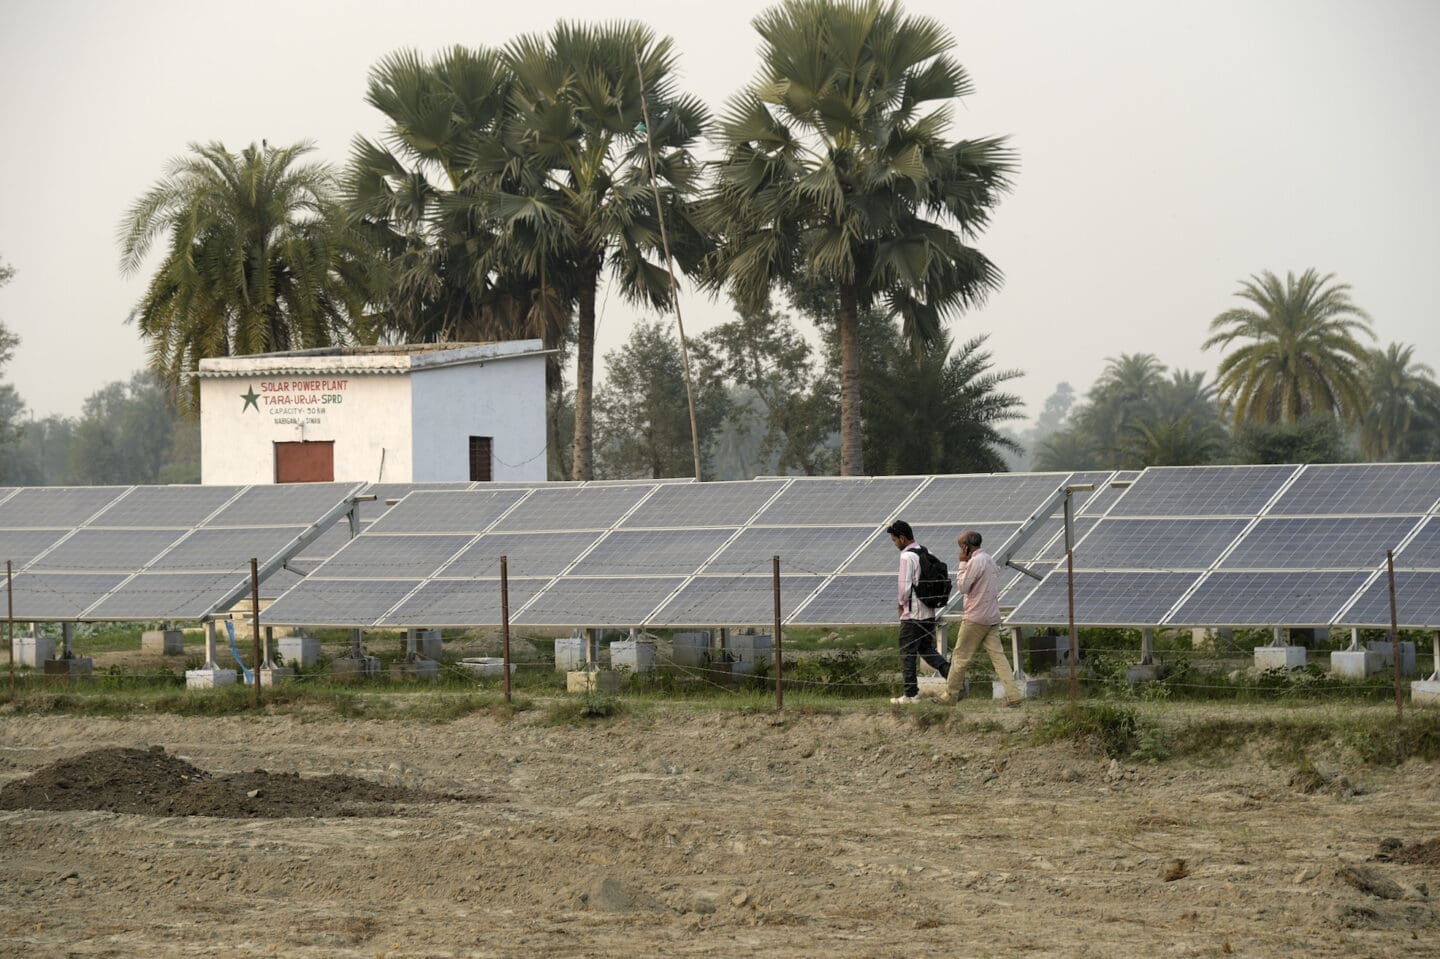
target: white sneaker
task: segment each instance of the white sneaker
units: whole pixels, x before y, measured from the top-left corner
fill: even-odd
[[[920,696],[908,696],[902,695],[902,696],[891,698],[890,703],[896,705],[920,703]]]

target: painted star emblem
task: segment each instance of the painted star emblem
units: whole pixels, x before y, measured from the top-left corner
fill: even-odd
[[[242,406],[242,413],[247,409],[254,407],[258,414],[258,396],[253,389],[253,384],[247,388],[247,393],[240,395],[244,402],[244,406]]]

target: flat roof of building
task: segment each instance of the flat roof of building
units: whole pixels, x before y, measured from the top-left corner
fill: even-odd
[[[202,378],[215,378],[266,375],[287,375],[320,372],[355,374],[406,374],[427,369],[548,355],[557,351],[545,348],[540,339],[477,343],[440,343],[329,347],[306,350],[201,359],[195,376]]]

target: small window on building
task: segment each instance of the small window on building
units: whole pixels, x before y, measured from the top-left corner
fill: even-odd
[[[492,455],[493,437],[470,436],[469,441],[469,472],[471,481],[493,481],[492,462]]]
[[[334,441],[306,441],[302,442],[274,442],[274,471],[276,483],[334,482]]]

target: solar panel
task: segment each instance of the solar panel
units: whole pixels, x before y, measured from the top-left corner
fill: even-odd
[[[435,574],[445,562],[465,548],[474,538],[473,534],[461,533],[452,535],[440,534],[416,535],[366,535],[353,540],[328,560],[317,570],[317,574],[329,578],[365,578],[382,579],[425,578]]]
[[[1440,519],[1429,517],[1414,537],[1395,557],[1395,565],[1397,569],[1425,570],[1440,570]]]
[[[690,582],[649,621],[656,625],[669,626],[702,626],[711,624],[744,625],[773,624],[775,618],[774,575],[741,577],[697,577]],[[822,577],[805,575],[787,576],[782,572],[780,586],[780,610],[782,621],[823,581]]]
[[[1076,515],[1097,516],[1107,513],[1141,475],[1140,471],[1118,471],[1113,474],[1077,473],[1072,480],[1073,483],[1095,483],[1097,488],[1082,500],[1074,502]]]
[[[590,486],[560,489],[537,489],[498,524],[494,530],[512,532],[553,530],[608,529],[654,489],[654,485],[638,486]]]
[[[1076,571],[1074,584],[1075,622],[1089,625],[1142,627],[1157,624],[1197,578],[1195,573],[1138,571],[1130,572],[1095,571]],[[1047,577],[1014,611],[1007,621],[1013,625],[1055,625],[1068,623],[1066,570],[1062,567]]]
[[[531,493],[526,490],[486,490],[475,491],[435,491],[423,490],[410,493],[368,527],[374,533],[418,533],[433,532],[477,534],[486,530],[510,508]]]
[[[766,480],[693,484],[669,484],[661,486],[621,523],[624,528],[703,527],[707,526],[732,527],[745,524],[756,511],[784,488],[786,481]]]
[[[827,575],[834,572],[849,554],[876,537],[874,526],[854,527],[786,527],[752,526],[746,529],[705,567],[706,574],[736,575],[769,573],[776,555],[780,556],[782,570]],[[894,550],[888,538],[882,535],[885,545]]]
[[[1396,547],[1415,526],[1416,520],[1411,517],[1365,518],[1331,518],[1261,518],[1219,565],[1220,569],[1327,569],[1373,567],[1376,562],[1383,562],[1385,550]]]
[[[692,575],[718,549],[738,531],[734,529],[701,529],[621,530],[612,532],[602,540],[569,572],[573,575]]]
[[[805,478],[794,479],[781,494],[751,521],[755,524],[771,526],[780,525],[869,525],[873,528],[883,527],[896,513],[902,503],[919,488],[923,478],[873,478],[859,479]]]
[[[893,572],[888,575],[843,575],[835,577],[806,605],[791,617],[793,623],[807,625],[887,624],[896,623],[897,578]]]
[[[203,524],[207,527],[276,526],[289,525],[307,527],[352,495],[360,488],[360,484],[334,483],[306,483],[257,486],[250,487],[222,510]]]
[[[398,627],[464,628],[479,622],[502,622],[500,584],[497,580],[434,580],[427,582],[395,611],[381,619],[379,625]],[[509,607],[512,615],[549,580],[542,579],[511,578],[507,582]]]
[[[31,487],[18,489],[15,494],[0,503],[0,528],[17,529],[42,528],[75,528],[128,491],[128,487],[108,486],[104,487]]]
[[[636,627],[649,621],[649,615],[684,579],[683,577],[601,577],[591,578],[569,577],[556,581],[512,618],[512,622],[528,626],[587,627]]]
[[[243,486],[204,486],[170,485],[135,487],[94,517],[88,525],[112,528],[193,528],[243,491]]]
[[[973,529],[981,534],[986,549],[993,549],[1004,543],[1007,538],[1020,528],[1020,523],[991,524],[936,524],[914,528],[916,540],[942,560],[953,570],[958,558],[958,537],[964,531]],[[885,533],[870,537],[861,553],[845,567],[845,573],[871,573],[890,572],[892,576],[898,572],[899,552]]]
[[[1212,572],[1166,623],[1170,625],[1193,626],[1322,626],[1329,623],[1341,605],[1359,588],[1368,575],[1365,571],[1293,572],[1227,572]]]
[[[142,620],[198,620],[214,609],[217,595],[237,590],[248,585],[248,571],[227,573],[141,573],[123,583],[113,593],[85,611],[86,618],[101,621]]]
[[[500,578],[500,557],[506,556],[508,576],[513,577],[552,577],[558,575],[601,535],[595,531],[551,533],[488,533],[472,544],[439,574],[443,577],[469,577]]]
[[[33,559],[68,534],[69,530],[58,529],[36,530],[8,530],[0,529],[0,562],[9,561],[13,570],[18,571]]]
[[[1050,495],[1069,481],[1069,473],[1043,474],[983,474],[934,477],[904,508],[901,516],[917,529],[921,524],[938,523],[970,525],[1024,521]]]
[[[248,571],[251,557],[263,564],[281,552],[303,532],[299,527],[254,527],[227,529],[199,528],[180,539],[175,546],[151,564],[151,569],[159,571]]]
[[[124,573],[22,573],[13,577],[11,590],[13,602],[14,618],[20,620],[57,621],[78,619],[85,610],[94,604],[128,577]]]
[[[1228,466],[1224,467],[1170,467],[1150,468],[1141,475],[1108,512],[1110,516],[1187,517],[1218,516],[1255,516],[1296,471],[1295,466]]]
[[[110,570],[127,573],[140,569],[173,544],[187,530],[114,530],[80,529],[32,564],[32,569],[49,571]]]
[[[1270,510],[1272,514],[1349,515],[1416,514],[1425,512],[1440,500],[1440,463],[1387,463],[1380,464],[1313,465],[1305,467],[1296,480]]]
[[[1209,567],[1217,555],[1233,541],[1247,523],[1240,519],[1119,519],[1112,517],[1095,526],[1074,548],[1076,568],[1097,569],[1203,570]]]
[[[1397,571],[1395,577],[1397,624],[1398,628],[1440,629],[1440,571]],[[1381,574],[1365,591],[1352,607],[1338,617],[1338,623],[1345,626],[1359,627],[1388,628],[1390,624],[1389,575]]]
[[[318,577],[310,577],[282,595],[262,614],[262,622],[295,626],[355,627],[360,628],[370,626],[420,584],[420,580],[371,579],[363,580],[329,580]]]

